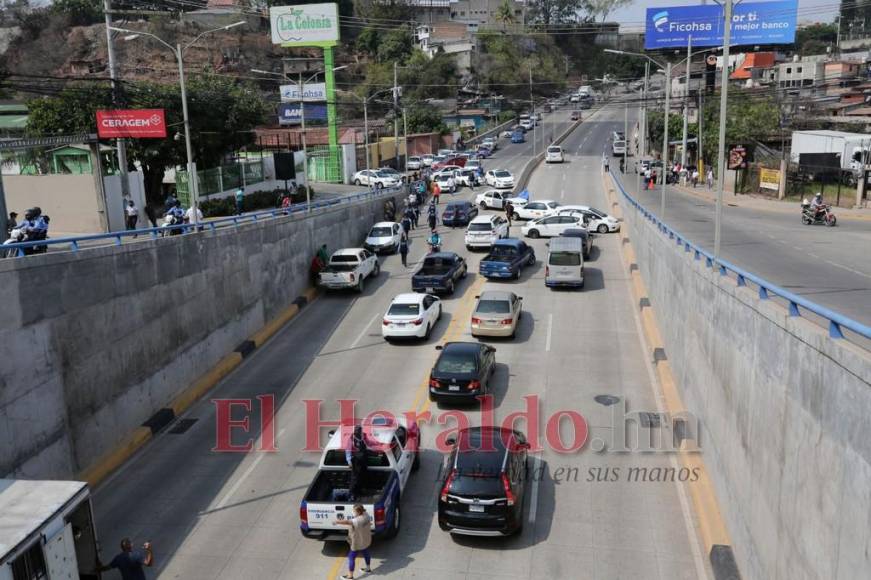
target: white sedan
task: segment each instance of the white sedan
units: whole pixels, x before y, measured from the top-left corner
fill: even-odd
[[[400,180],[389,173],[379,170],[363,170],[355,173],[352,180],[355,185],[364,185],[378,187],[394,187],[400,185]]]
[[[583,216],[577,215],[553,215],[533,220],[527,223],[522,226],[521,230],[524,236],[532,238],[560,236],[565,230],[569,229],[584,228],[584,220]]]
[[[456,180],[452,171],[450,172],[442,172],[438,173],[433,176],[433,181],[438,184],[441,192],[448,193],[454,193],[457,188]]]
[[[416,156],[411,156],[407,158],[406,165],[406,170],[420,170],[422,165],[421,158]]]
[[[400,224],[395,222],[377,222],[370,230],[364,243],[364,248],[375,254],[383,252],[386,253],[395,253],[399,247],[402,231]]]
[[[491,189],[477,195],[474,203],[484,209],[503,209],[505,200],[509,198],[510,193],[500,191],[495,189]]]
[[[382,337],[388,341],[395,338],[429,338],[432,330],[440,319],[442,312],[441,300],[432,294],[404,293],[395,297],[392,302],[382,320]]]
[[[485,173],[485,183],[490,186],[499,189],[514,188],[514,176],[509,171],[498,169],[496,170],[490,170]]]
[[[538,200],[530,201],[522,206],[515,206],[514,212],[512,216],[513,219],[531,220],[555,214],[560,206],[558,202],[551,200]]]
[[[559,213],[580,213],[586,216],[588,221],[587,225],[587,229],[601,234],[620,231],[621,224],[619,219],[593,207],[581,205],[568,205],[559,207]]]

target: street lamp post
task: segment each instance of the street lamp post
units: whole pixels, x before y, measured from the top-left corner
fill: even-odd
[[[670,109],[671,77],[671,73],[672,67],[671,62],[666,62],[666,68],[665,105],[663,142],[662,161],[663,159],[661,192],[660,213],[660,219],[664,220],[665,216],[666,187],[668,177],[669,131]]]
[[[720,110],[719,131],[717,189],[715,212],[714,256],[716,261],[720,256],[722,208],[725,179],[726,154],[725,145],[728,76],[729,72],[729,61],[731,34],[731,26],[733,6],[732,0],[724,0],[724,33],[723,60],[721,80]]]
[[[107,27],[111,30],[128,34],[125,40],[132,40],[140,36],[147,36],[159,42],[169,49],[175,56],[178,64],[180,88],[182,104],[187,163],[191,197],[191,211],[194,224],[199,226],[198,207],[198,180],[191,141],[190,128],[183,59],[184,52],[195,44],[203,37],[214,32],[224,31],[245,24],[244,20],[221,27],[204,31],[183,47],[179,42],[175,47],[152,33],[117,27]]]
[[[396,90],[393,88],[379,91],[367,97],[360,97],[355,93],[337,89],[337,92],[339,92],[350,95],[359,100],[363,104],[364,122],[364,136],[366,152],[366,169],[370,170],[370,162],[368,122],[368,103],[373,100],[378,96]]]
[[[682,144],[681,165],[685,172],[687,162],[688,119],[689,109],[689,99],[691,79],[691,65],[692,57],[691,50],[692,38],[690,34],[688,38],[686,64],[686,76],[684,96],[683,119]]]

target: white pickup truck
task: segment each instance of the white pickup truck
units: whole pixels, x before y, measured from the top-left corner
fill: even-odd
[[[372,518],[373,535],[392,538],[400,529],[400,502],[411,472],[419,469],[420,430],[415,423],[409,424],[403,419],[398,419],[391,425],[376,423],[368,428],[364,426],[364,440],[366,444],[367,468],[363,475],[359,493],[351,502],[349,498],[350,492],[351,469],[347,464],[342,430],[332,433],[320,461],[317,474],[307,490],[300,505],[300,529],[304,537],[327,541],[347,539],[347,527],[335,524],[336,520],[352,517],[352,506],[361,503]]]
[[[347,248],[339,250],[332,254],[324,270],[319,274],[318,285],[326,290],[353,289],[359,292],[363,291],[365,277],[376,276],[380,273],[380,266],[376,256],[364,248]]]

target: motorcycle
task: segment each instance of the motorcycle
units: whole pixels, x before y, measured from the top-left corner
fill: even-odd
[[[428,253],[436,253],[441,252],[442,247],[440,242],[438,243],[434,243],[431,241],[427,242],[430,247],[430,252]]]
[[[831,205],[825,205],[821,206],[817,209],[812,208],[810,203],[803,202],[801,220],[804,225],[824,224],[830,227],[836,226],[837,218],[831,211]]]

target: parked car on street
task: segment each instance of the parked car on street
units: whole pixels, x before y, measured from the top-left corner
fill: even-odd
[[[502,169],[497,169],[495,170],[490,170],[485,173],[485,183],[489,186],[499,189],[508,189],[514,187],[514,176],[509,171]]]
[[[442,193],[454,193],[457,189],[456,181],[453,172],[441,172],[434,175],[432,179],[436,183],[437,183]]]
[[[557,214],[574,214],[579,213],[583,215],[587,218],[585,227],[590,231],[594,231],[601,234],[620,231],[621,223],[619,219],[593,207],[582,205],[559,206]]]
[[[414,171],[420,170],[422,167],[422,161],[420,157],[416,156],[411,156],[407,158],[406,167],[407,170]]]
[[[583,243],[581,239],[574,237],[560,237],[549,241],[545,270],[545,286],[550,287],[568,287],[583,288],[585,280],[584,273]]]
[[[420,157],[423,167],[430,167],[432,164],[434,157],[434,155],[430,154],[425,154]]]
[[[370,276],[377,276],[380,272],[380,266],[375,255],[363,248],[346,248],[333,253],[325,267],[318,275],[318,285],[326,290],[347,289],[354,289],[360,294],[364,288],[364,280]]]
[[[504,200],[511,196],[511,192],[504,192],[494,189],[478,194],[475,199],[475,204],[476,204],[483,209],[503,209]]]
[[[583,217],[576,215],[551,215],[529,221],[521,227],[521,231],[524,236],[535,239],[541,237],[552,237],[561,235],[566,229],[575,228],[583,228]]]
[[[560,205],[558,202],[551,200],[537,200],[531,201],[520,207],[515,206],[512,218],[520,220],[530,220],[555,214]]]
[[[570,228],[563,231],[560,235],[562,237],[575,237],[582,240],[583,250],[583,259],[589,259],[594,245],[595,236],[596,235],[583,228]]]
[[[363,185],[375,187],[395,187],[400,185],[400,180],[395,175],[379,170],[361,170],[354,174],[352,181],[357,186]]]

